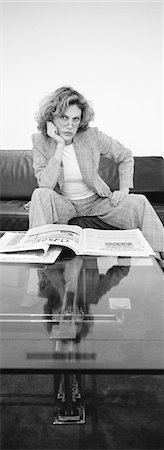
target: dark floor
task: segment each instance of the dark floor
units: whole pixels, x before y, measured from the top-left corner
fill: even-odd
[[[80,449],[99,450],[107,449],[112,450],[164,450],[164,382],[162,376],[150,376],[104,375],[92,376],[88,375],[82,380],[84,391],[86,411],[86,423],[82,425],[53,425],[54,399],[54,378],[52,374],[46,375],[1,375],[1,450],[22,450],[26,449],[35,450],[76,450]]]

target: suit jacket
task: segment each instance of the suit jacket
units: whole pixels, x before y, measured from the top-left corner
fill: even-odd
[[[110,192],[110,188],[99,175],[98,171],[100,156],[102,155],[114,161],[119,164],[119,188],[133,187],[133,175],[134,159],[131,151],[122,145],[122,144],[103,133],[96,127],[89,127],[87,130],[78,132],[73,139],[73,143],[76,155],[82,174],[84,180],[93,191],[103,197],[109,196]],[[55,157],[56,143],[52,138],[44,136],[41,132],[39,132],[32,135],[33,149],[33,166],[39,187],[47,187],[51,189],[55,189],[59,194],[64,179],[63,170],[63,166],[59,164]]]

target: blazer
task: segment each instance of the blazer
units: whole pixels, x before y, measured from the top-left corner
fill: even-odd
[[[119,188],[133,188],[133,181],[134,159],[131,151],[116,140],[113,139],[102,132],[96,127],[89,127],[87,130],[78,132],[73,139],[73,143],[76,155],[83,178],[86,183],[94,192],[103,197],[108,197],[110,193],[110,188],[99,175],[98,172],[100,157],[102,155],[118,163],[119,173]],[[39,132],[32,135],[33,149],[33,166],[39,187],[45,187],[56,190],[59,194],[61,189],[64,178],[63,170],[63,166],[59,164],[55,157],[56,143],[52,138],[44,136],[41,132]]]

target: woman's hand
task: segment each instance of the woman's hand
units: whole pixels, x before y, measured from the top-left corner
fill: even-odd
[[[114,206],[118,206],[119,203],[123,200],[125,196],[129,194],[129,188],[125,188],[123,189],[117,190],[113,191],[113,192],[110,197],[111,204]]]
[[[64,148],[65,144],[64,139],[60,136],[59,136],[57,128],[52,122],[48,121],[47,124],[47,135],[53,139],[56,143],[57,145],[62,144]]]

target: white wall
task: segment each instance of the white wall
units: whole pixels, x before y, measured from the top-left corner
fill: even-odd
[[[79,90],[92,101],[96,112],[96,117],[93,124],[132,149],[134,155],[163,155],[163,132],[162,113],[163,101],[162,78],[162,1],[146,2],[87,2],[83,1],[71,2],[16,2],[1,2],[2,41],[1,41],[1,136],[0,147],[5,149],[22,148],[31,148],[31,134],[36,131],[37,124],[34,120],[34,116],[41,98],[63,84],[69,84]]]

